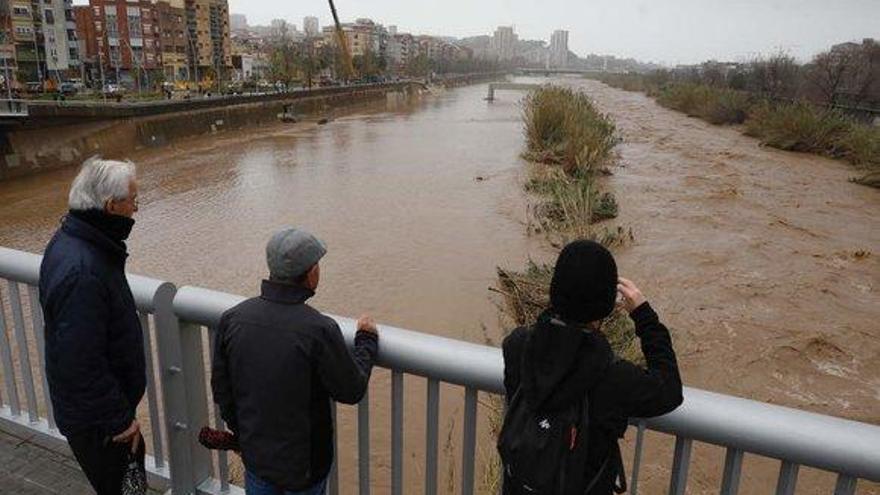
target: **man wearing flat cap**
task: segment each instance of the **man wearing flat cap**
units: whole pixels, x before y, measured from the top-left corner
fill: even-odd
[[[359,318],[353,352],[347,347],[337,323],[305,303],[315,293],[320,277],[319,260],[327,253],[324,243],[305,230],[289,228],[275,234],[265,247],[270,278],[262,282],[261,295],[247,300],[225,312],[217,328],[212,373],[212,386],[214,398],[228,427],[237,437],[246,471],[245,482],[247,495],[319,495],[325,492],[328,474],[333,460],[333,428],[330,400],[351,404],[359,402],[365,393],[378,347],[378,335],[375,324],[370,317]]]

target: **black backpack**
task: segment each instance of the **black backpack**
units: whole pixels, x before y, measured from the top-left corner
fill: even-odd
[[[614,482],[614,491],[622,494],[626,489],[622,463],[616,441],[611,447],[610,453],[591,480],[586,480],[584,474],[587,462],[589,419],[589,394],[585,393],[583,401],[557,411],[540,411],[533,409],[525,398],[520,384],[509,402],[498,441],[498,449],[502,461],[505,494],[564,495],[585,495],[596,485],[606,472],[610,461],[613,456]]]

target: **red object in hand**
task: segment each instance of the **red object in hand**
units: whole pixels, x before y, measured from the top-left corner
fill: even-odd
[[[238,452],[240,449],[237,436],[231,432],[218,430],[205,426],[200,430],[199,437],[199,442],[205,447],[212,450],[229,450]]]

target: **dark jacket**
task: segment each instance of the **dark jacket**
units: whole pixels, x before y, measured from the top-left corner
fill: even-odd
[[[297,491],[308,488],[327,477],[333,458],[333,427],[330,408],[332,400],[348,404],[358,403],[366,391],[378,344],[376,335],[358,331],[353,353],[349,350],[336,322],[304,303],[315,293],[300,286],[264,281],[261,296],[247,300],[225,312],[217,329],[213,364],[212,385],[214,397],[229,428],[238,435],[245,467],[258,477],[286,490]]]
[[[601,332],[586,332],[573,326],[540,324],[515,329],[502,343],[505,366],[504,383],[508,401],[520,386],[528,404],[538,410],[551,411],[569,407],[589,393],[589,416],[588,449],[583,477],[591,481],[607,458],[613,458],[589,495],[606,495],[611,493],[614,480],[614,458],[620,453],[616,442],[625,432],[629,418],[658,416],[672,411],[682,403],[682,385],[669,333],[649,304],[644,303],[631,313],[647,364],[647,370],[625,360],[615,359],[609,343]],[[513,495],[508,489],[504,495]]]
[[[56,422],[61,433],[67,436],[95,427],[106,435],[113,435],[124,431],[134,419],[136,407],[144,395],[146,380],[143,336],[134,300],[125,276],[126,248],[121,240],[113,238],[99,213],[89,216],[72,213],[64,218],[61,226],[46,248],[40,271],[39,294],[45,320],[45,355],[47,379]]]

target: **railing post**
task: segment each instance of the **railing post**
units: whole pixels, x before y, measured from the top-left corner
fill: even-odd
[[[192,335],[184,335],[173,309],[173,301],[177,290],[171,283],[165,283],[158,288],[154,297],[154,320],[159,360],[161,384],[163,392],[165,420],[168,437],[168,460],[171,477],[171,492],[177,495],[192,495],[196,493],[197,484],[204,479],[205,472],[210,472],[210,460],[205,449],[194,449],[192,440],[198,433],[198,425],[191,422],[188,400],[196,401],[195,391],[188,388],[189,384],[185,370],[190,369],[190,375],[204,375],[204,371],[191,368],[193,356],[185,356],[184,352],[193,353]],[[198,361],[202,360],[199,346]]]
[[[187,434],[193,462],[192,467],[193,481],[196,487],[212,477],[213,464],[210,452],[201,445],[198,440],[199,431],[204,426],[209,425],[209,414],[204,354],[202,326],[197,324],[179,322],[183,370],[183,376],[186,388]]]
[[[670,495],[685,495],[692,442],[690,438],[678,436],[676,438],[669,492]]]
[[[728,448],[726,454],[722,481],[721,492],[722,495],[737,495],[739,487],[739,483],[744,453],[740,450],[732,448]]]
[[[465,402],[463,424],[462,468],[462,486],[461,491],[462,495],[473,495],[474,489],[475,454],[476,432],[476,424],[478,392],[475,388],[467,387],[465,393]]]
[[[794,495],[799,469],[799,465],[788,461],[782,461],[776,491],[776,495]]]
[[[642,453],[644,437],[646,425],[643,419],[637,423],[637,429],[636,440],[634,448],[634,457],[629,490],[632,495],[637,495],[638,491],[639,472],[640,472]]]

